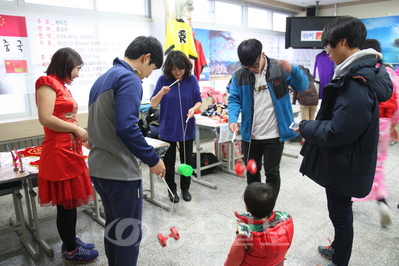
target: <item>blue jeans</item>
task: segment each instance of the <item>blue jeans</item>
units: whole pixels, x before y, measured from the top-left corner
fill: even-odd
[[[276,197],[279,193],[281,181],[279,168],[284,147],[284,142],[281,142],[278,137],[273,139],[259,140],[251,140],[250,147],[248,142],[242,141],[242,146],[244,158],[245,163],[247,164],[248,160],[253,159],[255,160],[257,167],[257,171],[254,175],[247,172],[247,184],[254,182],[261,182],[261,178],[260,174],[262,163],[262,156],[263,158],[263,164],[265,172],[266,181],[276,192]]]
[[[334,240],[331,246],[334,250],[332,261],[335,265],[342,266],[347,266],[349,262],[351,254],[352,249],[354,232],[353,225],[353,219],[352,204],[351,197],[347,196],[343,196],[331,191],[326,188],[327,203],[329,214],[330,219],[334,227]]]
[[[142,221],[142,180],[132,181],[122,181],[98,178],[91,176],[92,181],[98,194],[100,195],[106,216],[106,221],[104,233],[104,241],[105,251],[108,261],[109,266],[117,266],[121,265],[128,266],[136,266],[139,252],[139,247],[142,235],[141,221]]]

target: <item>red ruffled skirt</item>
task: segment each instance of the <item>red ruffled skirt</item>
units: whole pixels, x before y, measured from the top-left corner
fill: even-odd
[[[49,206],[62,205],[65,209],[69,209],[76,208],[82,206],[87,205],[89,201],[94,201],[94,195],[90,178],[86,169],[86,171],[83,174],[74,178],[69,179],[61,181],[51,181],[43,179],[39,175],[38,182],[38,186],[39,202],[40,206],[45,207]]]
[[[89,201],[94,200],[94,194],[86,163],[82,154],[82,148],[80,143],[76,140],[72,134],[64,133],[46,132],[46,138],[42,145],[42,152],[39,164],[38,184],[39,204],[44,207],[47,206],[61,205],[68,209],[76,208],[80,206],[87,205]]]

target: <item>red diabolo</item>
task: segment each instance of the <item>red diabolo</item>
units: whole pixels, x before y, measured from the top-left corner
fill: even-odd
[[[173,228],[170,228],[171,234],[170,232],[169,236],[165,236],[161,234],[158,234],[157,237],[161,246],[164,247],[166,246],[166,242],[170,237],[176,240],[180,239],[180,235],[175,227],[171,227]]]
[[[254,159],[250,159],[247,164],[247,169],[249,173],[250,171],[250,174],[256,174],[257,170],[257,166],[255,161]]]
[[[241,162],[237,162],[235,166],[235,171],[237,175],[237,176],[242,177],[244,173],[245,169],[245,167]]]

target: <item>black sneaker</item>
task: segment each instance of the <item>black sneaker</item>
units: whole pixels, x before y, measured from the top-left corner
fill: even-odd
[[[168,192],[169,198],[172,203],[179,203],[179,196],[178,196],[176,191],[173,192],[174,196],[174,198],[170,192]]]
[[[182,190],[182,194],[183,200],[187,201],[191,201],[191,195],[188,190]]]

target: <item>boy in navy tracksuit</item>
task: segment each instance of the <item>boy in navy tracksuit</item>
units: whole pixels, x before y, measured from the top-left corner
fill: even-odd
[[[140,160],[151,168],[149,172],[165,177],[165,166],[156,153],[153,147],[148,145],[138,125],[140,105],[143,93],[142,88],[142,80],[150,75],[154,69],[160,68],[163,63],[163,49],[159,41],[153,37],[139,36],[126,48],[124,60],[116,58],[113,63],[113,67],[97,79],[90,92],[88,125],[89,143],[91,149],[88,161],[89,167],[89,173],[96,190],[101,197],[106,217],[104,243],[109,265],[136,265],[139,251],[139,245],[141,240],[142,198],[142,176],[140,166]],[[122,236],[115,232],[115,227],[123,230]]]

